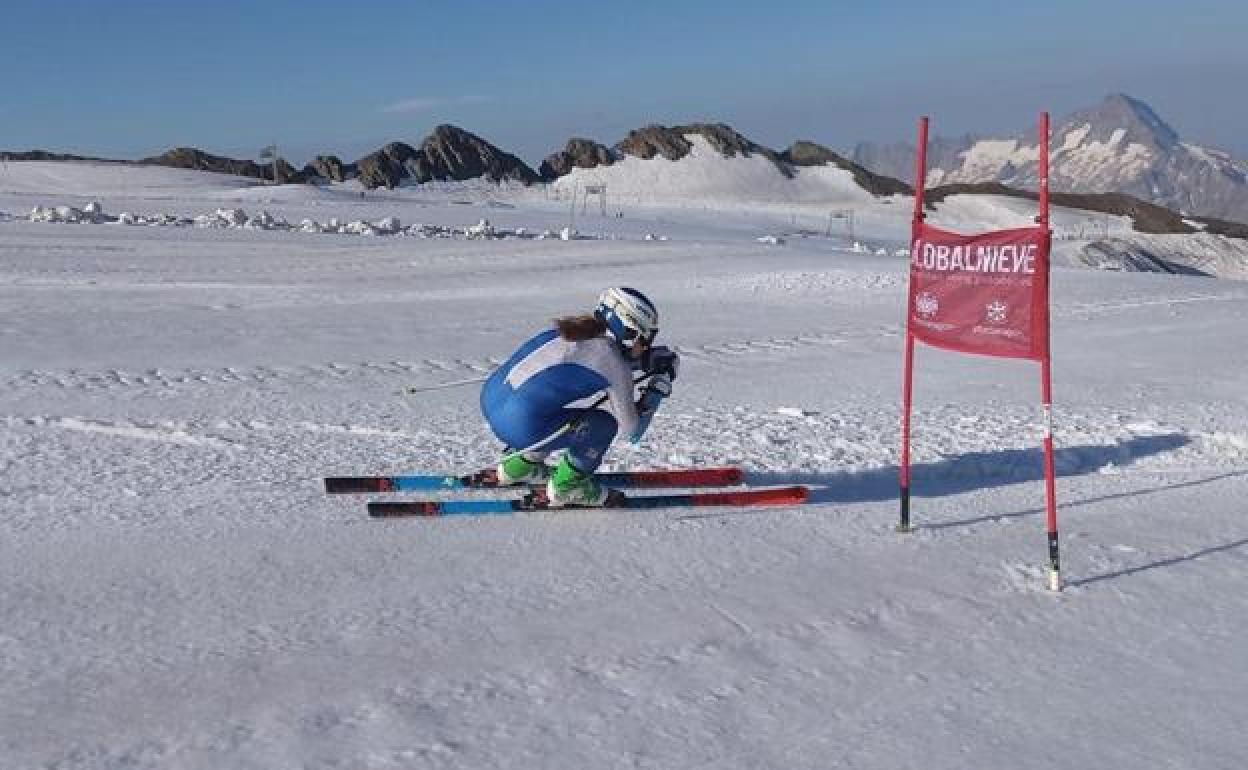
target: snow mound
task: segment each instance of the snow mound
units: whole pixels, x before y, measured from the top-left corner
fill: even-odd
[[[461,227],[430,224],[415,224],[404,228],[398,216],[387,216],[371,221],[359,219],[347,221],[332,216],[323,223],[306,217],[294,224],[265,210],[251,216],[242,208],[218,208],[214,211],[189,218],[166,213],[151,215],[123,212],[117,216],[106,215],[99,203],[91,203],[82,209],[66,205],[34,207],[26,217],[30,222],[66,224],[115,224],[130,226],[196,227],[206,229],[237,229],[365,236],[396,236],[475,240],[528,239],[593,240],[618,240],[619,236],[611,234],[583,234],[568,226],[556,234],[549,230],[533,231],[525,227],[505,228],[495,227],[488,219],[481,219],[475,224]]]
[[[576,195],[588,185],[606,185],[609,200],[637,203],[691,204],[764,202],[771,203],[871,202],[875,198],[855,182],[851,173],[833,166],[795,167],[793,178],[786,177],[772,161],[760,155],[724,157],[702,135],[688,134],[692,147],[687,157],[674,161],[659,156],[649,159],[627,156],[612,165],[586,169],[575,169],[552,184],[557,193],[565,196]]]
[[[41,222],[75,224],[98,224],[110,221],[116,221],[115,218],[107,217],[103,212],[102,206],[97,202],[91,202],[81,209],[73,206],[63,205],[52,207],[35,206],[27,217],[32,222]]]

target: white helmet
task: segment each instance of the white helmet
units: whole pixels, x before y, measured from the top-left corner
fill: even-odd
[[[599,298],[594,314],[606,323],[608,333],[625,353],[632,353],[639,342],[648,347],[652,344],[659,330],[657,309],[647,297],[635,289],[626,287],[612,287],[603,291]]]

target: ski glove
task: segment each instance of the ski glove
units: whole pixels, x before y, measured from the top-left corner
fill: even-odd
[[[666,375],[669,380],[669,392],[670,390],[670,381],[674,381],[677,377],[680,364],[680,358],[678,353],[665,346],[657,346],[646,351],[642,358],[642,367],[645,372],[652,375]]]
[[[630,435],[630,441],[634,444],[639,443],[663,399],[670,395],[672,390],[671,377],[664,372],[653,376],[642,392],[637,404],[637,409],[640,419],[636,428]]]

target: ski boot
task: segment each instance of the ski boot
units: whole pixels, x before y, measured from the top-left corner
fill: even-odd
[[[608,500],[612,491],[601,486],[592,473],[586,473],[575,467],[565,454],[555,468],[546,487],[548,502],[551,507],[576,506],[603,506]]]
[[[544,462],[545,454],[533,453],[511,453],[504,457],[503,461],[496,467],[496,474],[499,486],[508,486],[538,482],[546,480],[550,474],[550,469]]]

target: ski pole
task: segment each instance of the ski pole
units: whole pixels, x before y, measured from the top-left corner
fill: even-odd
[[[483,376],[448,382],[424,386],[407,386],[400,392],[405,395],[446,389],[484,382],[488,378]]]

